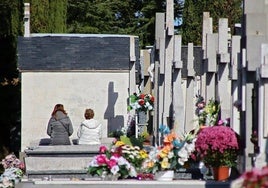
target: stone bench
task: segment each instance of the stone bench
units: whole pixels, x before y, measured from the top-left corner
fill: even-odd
[[[53,146],[45,144],[40,144],[43,140],[33,142],[28,148],[24,150],[24,160],[26,168],[26,175],[30,178],[41,178],[45,177],[60,178],[89,178],[86,168],[93,157],[99,153],[99,146],[104,145],[109,147],[112,142],[113,138],[106,138],[102,140],[102,145],[60,145]]]

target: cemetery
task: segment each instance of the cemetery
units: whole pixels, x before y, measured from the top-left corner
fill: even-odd
[[[139,49],[139,37],[130,35],[30,33],[30,4],[25,4],[24,35],[18,38],[18,67],[21,74],[22,110],[21,119],[21,159],[24,163],[25,173],[15,184],[16,188],[98,187],[102,188],[125,187],[156,187],[214,188],[242,187],[241,183],[247,181],[239,176],[255,168],[260,169],[267,166],[268,104],[267,80],[268,76],[268,58],[267,2],[263,0],[254,1],[244,0],[243,22],[236,25],[234,34],[231,34],[227,18],[213,20],[209,12],[203,12],[202,46],[194,46],[192,42],[183,47],[181,35],[174,35],[174,19],[173,1],[167,0],[166,13],[156,13],[155,28],[155,43],[145,49]],[[71,145],[50,145],[50,139],[46,131],[52,109],[56,103],[63,103],[73,124],[74,132],[70,137]],[[103,123],[101,145],[78,145],[76,132],[83,118],[84,109],[91,107],[95,112],[95,118]],[[111,161],[114,153],[122,155],[125,163],[121,168],[117,158],[119,176],[116,178],[105,163],[99,170],[94,160],[98,161],[101,155]],[[217,180],[212,164],[228,166],[227,177]],[[134,162],[130,162],[129,154],[123,154],[124,149],[139,153],[140,157],[134,157]],[[169,165],[165,167],[161,157],[167,151],[174,154],[168,160]],[[171,179],[158,175],[161,170],[174,172]],[[203,144],[211,146],[213,142],[220,144],[214,148],[204,149]],[[213,32],[213,22],[218,22],[218,33]],[[153,152],[158,152],[157,159],[150,161]],[[149,144],[143,144],[139,138],[148,139]],[[146,168],[142,164],[153,162],[153,166]],[[197,162],[189,159],[193,155],[198,158]],[[133,138],[127,137],[130,130]],[[112,134],[120,132],[120,136]],[[128,170],[124,169],[128,165]]]

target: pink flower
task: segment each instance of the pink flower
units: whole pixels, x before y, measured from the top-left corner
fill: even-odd
[[[99,151],[99,152],[103,154],[107,151],[107,147],[105,146],[100,146]]]
[[[19,168],[23,170],[25,169],[25,165],[22,161],[19,165]]]
[[[224,126],[210,126],[212,127],[207,127],[203,129],[198,133],[196,142],[195,143],[195,150],[197,151],[197,155],[206,161],[208,161],[219,164],[220,161],[224,161],[227,165],[229,161],[230,162],[233,162],[238,149],[238,141],[235,133],[230,127]],[[223,160],[218,159],[216,159],[222,156],[224,156]],[[231,158],[226,158],[227,156]]]
[[[96,159],[97,160],[97,164],[100,165],[106,164],[107,163],[107,159],[105,155],[101,154],[102,155],[98,155]]]
[[[111,160],[107,161],[107,164],[110,169],[114,166],[118,165],[117,164],[117,161],[114,159],[109,159]]]

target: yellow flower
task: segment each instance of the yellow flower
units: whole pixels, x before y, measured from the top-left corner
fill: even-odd
[[[161,163],[161,168],[165,169],[170,168],[170,164],[168,160],[168,158],[164,158],[162,162]]]
[[[165,158],[168,154],[168,153],[162,150],[161,150],[159,154],[159,155],[161,158]]]
[[[139,154],[141,157],[142,158],[144,159],[148,157],[148,155],[146,151],[145,150],[141,150],[140,149]]]
[[[150,160],[152,161],[149,161],[145,164],[147,164],[147,168],[151,168],[154,167],[154,163],[155,165],[154,161]]]
[[[115,144],[115,146],[119,147],[120,146],[125,145],[125,143],[121,141],[117,141]]]

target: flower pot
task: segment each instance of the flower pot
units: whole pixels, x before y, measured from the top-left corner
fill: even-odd
[[[228,179],[229,177],[230,168],[226,166],[222,166],[218,167],[214,167],[212,168],[213,172],[213,174],[214,180],[219,181],[224,181]]]
[[[156,180],[161,181],[172,181],[174,177],[174,171],[172,170],[169,170],[165,171],[160,171],[156,173],[155,178]]]

